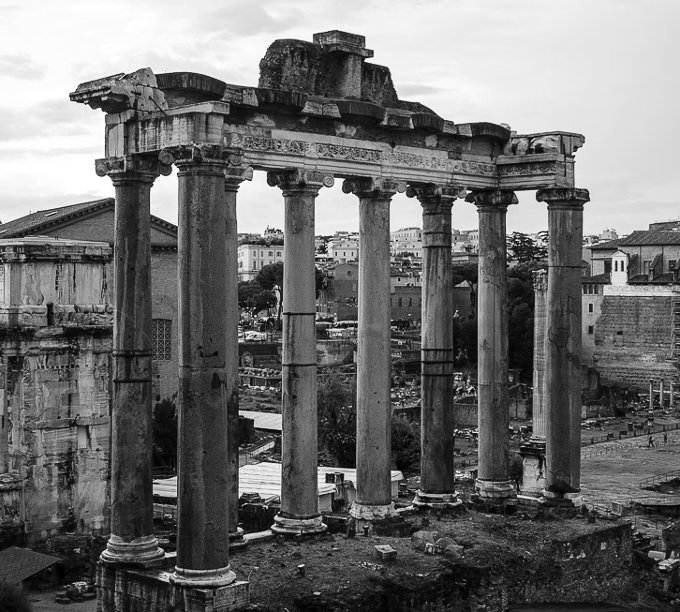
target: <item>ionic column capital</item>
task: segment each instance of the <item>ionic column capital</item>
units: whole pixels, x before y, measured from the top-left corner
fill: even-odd
[[[342,189],[344,193],[351,193],[360,198],[385,199],[391,199],[395,193],[403,193],[406,189],[406,183],[397,181],[391,178],[383,177],[351,177],[343,181]]]
[[[548,203],[548,208],[573,208],[582,210],[585,203],[590,201],[589,191],[586,189],[556,187],[543,189],[536,191],[536,201]]]
[[[406,193],[407,197],[414,197],[418,199],[423,207],[427,209],[434,208],[438,210],[444,208],[450,209],[457,198],[463,198],[465,195],[465,188],[455,185],[439,185],[431,183],[413,183],[408,186]]]
[[[161,162],[169,165],[174,163],[182,173],[199,169],[220,173],[228,167],[239,167],[242,163],[242,155],[237,151],[226,149],[220,145],[206,144],[193,144],[165,148],[161,150],[158,157]]]
[[[548,277],[546,269],[539,269],[531,272],[533,284],[533,288],[535,292],[546,292],[547,288]]]
[[[159,159],[158,155],[150,154],[131,154],[120,157],[113,157],[103,158],[95,160],[95,172],[99,177],[109,176],[114,183],[125,181],[136,181],[148,183],[153,183],[156,178],[161,174],[166,176],[171,173],[171,166]]]
[[[505,190],[491,189],[487,190],[476,190],[469,193],[465,200],[474,204],[479,208],[492,208],[506,210],[509,205],[517,204],[518,200],[514,192]]]
[[[310,193],[316,196],[322,187],[331,187],[335,184],[333,176],[318,171],[295,169],[294,170],[274,171],[267,172],[267,184],[273,187],[278,186],[282,191],[284,196],[291,195],[297,195],[301,193]]]
[[[229,192],[236,192],[243,181],[252,181],[254,172],[252,166],[239,165],[241,166],[229,166],[224,169],[225,181],[225,189]]]

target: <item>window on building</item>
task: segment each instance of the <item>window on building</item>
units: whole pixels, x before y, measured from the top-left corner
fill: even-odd
[[[590,303],[588,305],[588,311],[589,313],[593,313],[593,305],[594,304]]]
[[[273,257],[273,251],[268,251],[268,255],[269,257]]]
[[[400,296],[398,299],[398,306],[401,307],[402,307],[403,303],[402,305],[402,299]]]
[[[588,286],[586,285],[584,285],[582,289],[583,294],[586,295],[588,290]]]
[[[152,359],[157,360],[171,360],[171,347],[172,321],[169,319],[152,319]]]
[[[593,325],[589,325],[588,328],[588,333],[589,335],[593,335],[594,331],[594,327]]]
[[[596,285],[594,287],[594,292],[595,294],[599,294],[599,287],[600,286]]]

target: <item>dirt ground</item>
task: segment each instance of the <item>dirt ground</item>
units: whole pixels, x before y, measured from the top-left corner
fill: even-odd
[[[371,594],[384,582],[402,585],[415,589],[451,566],[452,559],[441,555],[428,555],[414,548],[409,537],[361,536],[347,539],[344,535],[330,534],[318,540],[300,543],[273,540],[261,543],[232,556],[233,566],[239,578],[251,580],[251,603],[259,605],[261,610],[298,610],[301,601],[307,610],[316,597],[324,610],[322,602],[334,601],[351,602],[354,593]],[[410,522],[425,529],[437,531],[441,537],[448,537],[464,548],[460,558],[469,567],[503,567],[530,563],[540,554],[541,548],[557,536],[579,535],[605,523],[590,524],[583,519],[568,519],[532,520],[516,516],[507,517],[469,512],[459,518],[429,518],[429,524],[422,525],[423,517],[409,517]],[[374,546],[389,543],[398,553],[395,561],[383,562],[378,557]]]

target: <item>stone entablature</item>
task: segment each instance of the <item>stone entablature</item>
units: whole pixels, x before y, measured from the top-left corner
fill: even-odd
[[[198,144],[222,147],[248,166],[264,170],[309,168],[338,177],[388,176],[398,181],[445,184],[471,189],[533,189],[558,186],[573,187],[573,154],[585,141],[581,134],[558,132],[518,135],[504,126],[485,122],[460,124],[445,120],[422,104],[399,100],[387,68],[366,63],[364,48],[356,45],[356,36],[335,31],[330,35],[316,36],[314,43],[292,40],[274,41],[262,61],[259,88],[229,84],[207,76],[187,72],[156,74],[149,68],[83,83],[71,95],[71,99],[107,111],[105,157],[118,158],[140,153],[160,154],[166,148]]]

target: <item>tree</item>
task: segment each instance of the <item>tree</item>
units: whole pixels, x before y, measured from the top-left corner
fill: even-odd
[[[349,383],[345,382],[338,376],[331,375],[318,381],[317,391],[318,426],[319,446],[333,456],[339,467],[355,467],[356,461],[356,410],[354,406],[352,387]]]
[[[271,291],[277,286],[280,292],[280,297],[277,312],[277,323],[280,327],[284,290],[284,285],[283,262],[279,261],[262,267],[254,280],[263,288]],[[325,282],[325,276],[319,269],[315,267],[315,291],[317,297]]]
[[[525,380],[530,380],[533,364],[533,335],[534,313],[534,297],[532,272],[541,267],[536,261],[517,265],[508,270],[508,320],[509,367],[521,369],[521,377]]]
[[[547,256],[547,232],[544,231],[537,234],[537,239],[533,239],[527,234],[520,232],[513,232],[506,240],[508,259],[520,263],[543,261]]]
[[[354,468],[356,464],[356,410],[353,385],[337,376],[330,376],[319,381],[317,392],[319,448],[331,455],[338,467]],[[418,426],[398,417],[393,417],[391,423],[391,453],[392,461],[396,468],[408,474],[419,472],[420,450],[420,434]]]
[[[273,307],[277,301],[273,291],[264,288],[255,280],[238,282],[238,303],[241,308],[245,308],[255,312]]]

